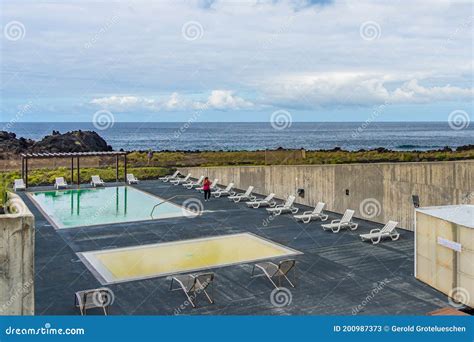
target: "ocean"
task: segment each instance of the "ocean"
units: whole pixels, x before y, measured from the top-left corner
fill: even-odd
[[[290,127],[275,129],[269,122],[261,123],[204,123],[200,122],[186,123],[124,123],[116,122],[110,127],[96,127],[91,123],[51,123],[11,123],[7,126],[9,131],[16,133],[18,137],[23,137],[38,140],[56,130],[62,133],[73,130],[93,130],[103,137],[113,149],[136,150],[253,150],[284,148],[304,148],[308,150],[329,149],[337,147],[348,150],[370,149],[382,147],[394,150],[422,150],[439,149],[445,146],[456,147],[474,143],[474,125],[458,130],[451,128],[447,122],[373,122],[369,123],[345,122],[317,123],[293,122]]]

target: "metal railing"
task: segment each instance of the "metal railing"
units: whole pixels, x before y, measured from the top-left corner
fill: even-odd
[[[155,209],[159,206],[165,203],[167,203],[171,201],[173,199],[179,197],[189,197],[186,195],[177,195],[173,196],[160,202],[153,206],[153,207],[150,213],[150,216],[153,220],[153,214]]]

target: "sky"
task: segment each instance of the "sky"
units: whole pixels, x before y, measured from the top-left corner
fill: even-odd
[[[269,121],[278,113],[286,113],[295,121],[447,121],[451,112],[461,111],[472,117],[473,101],[473,29],[474,15],[472,1],[419,0],[405,1],[321,1],[295,0],[215,1],[211,0],[163,1],[124,0],[117,1],[52,0],[47,1],[1,0],[1,88],[0,121],[9,122],[53,121],[88,122],[104,111],[112,114],[116,122],[188,121],[194,118],[200,121]]]

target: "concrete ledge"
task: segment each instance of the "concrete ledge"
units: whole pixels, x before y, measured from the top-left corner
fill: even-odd
[[[388,163],[313,165],[236,166],[179,168],[182,174],[191,173],[193,177],[206,176],[219,179],[221,184],[234,183],[237,188],[245,189],[250,185],[255,186],[255,192],[263,194],[274,193],[280,198],[284,198],[290,194],[295,194],[297,188],[305,189],[305,198],[298,197],[296,202],[313,207],[320,201],[326,202],[326,209],[341,214],[348,208],[355,210],[357,217],[385,224],[389,220],[399,221],[399,227],[414,230],[414,209],[411,199],[411,195],[419,195],[422,206],[428,206],[462,204],[474,204],[474,160],[463,161]]]
[[[35,225],[34,217],[26,205],[18,195],[9,192],[8,196],[7,207],[8,213],[0,216],[0,315],[34,315],[34,247]]]

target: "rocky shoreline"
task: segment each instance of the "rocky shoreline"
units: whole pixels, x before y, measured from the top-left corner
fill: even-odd
[[[53,131],[51,135],[47,135],[42,139],[38,141],[22,138],[24,137],[17,138],[16,134],[4,131],[0,131],[0,159],[7,159],[17,157],[21,153],[38,153],[49,152],[53,153],[64,152],[85,152],[112,151],[112,148],[100,135],[93,131],[83,131],[79,130],[69,132],[62,134],[57,131]]]
[[[85,152],[112,151],[112,147],[95,131],[86,131],[79,130],[63,133],[55,131],[38,141],[17,137],[15,133],[0,131],[0,159],[8,159],[17,158],[20,153],[37,153],[48,152],[52,153],[63,152]],[[389,153],[400,152],[387,149],[382,147],[369,150],[347,151],[338,147],[328,150],[312,150],[307,152],[368,152],[372,151],[380,153]],[[474,145],[465,145],[453,149],[448,146],[434,151],[445,152],[449,152],[453,151],[457,152],[474,150]],[[154,152],[161,152],[197,154],[203,152],[198,150],[163,150]],[[249,152],[247,151],[227,151],[217,150],[214,152]],[[286,151],[287,149],[280,147],[274,151]],[[138,150],[137,153],[146,153],[151,152]],[[265,150],[253,151],[256,152],[261,152]]]

